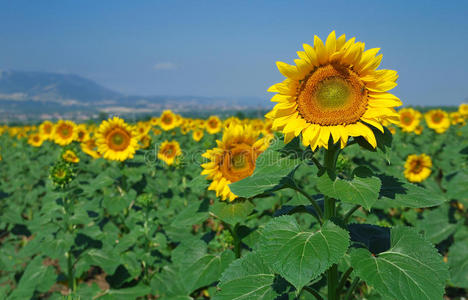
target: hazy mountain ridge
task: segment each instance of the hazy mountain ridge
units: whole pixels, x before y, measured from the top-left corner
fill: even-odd
[[[239,110],[253,108],[264,108],[269,106],[269,102],[264,99],[252,97],[210,97],[188,96],[163,96],[159,95],[151,96],[125,95],[102,86],[92,80],[73,74],[67,74],[44,72],[17,71],[11,70],[4,71],[0,70],[0,119],[11,119],[20,115],[23,119],[33,115],[43,115],[45,119],[51,115],[76,114],[85,115],[99,112],[114,113],[146,113],[157,112],[167,108],[177,111],[217,110]]]

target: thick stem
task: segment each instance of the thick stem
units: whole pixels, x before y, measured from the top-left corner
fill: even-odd
[[[336,161],[340,150],[338,146],[333,144],[333,142],[329,142],[328,148],[325,153],[324,162],[324,166],[328,174],[324,174],[324,176],[330,176],[331,179],[334,180],[336,176]],[[328,296],[328,300],[337,300],[338,298],[337,292],[338,284],[338,267],[336,263],[328,269],[327,274]],[[336,216],[336,209],[335,198],[325,197],[324,208],[324,221],[332,219]]]
[[[233,228],[229,225],[228,227],[230,231],[234,241],[233,240],[234,246],[234,251],[236,258],[240,258],[241,256],[241,240],[237,233],[238,225],[237,223]]]
[[[75,289],[75,281],[73,271],[73,266],[72,255],[71,251],[68,251],[67,254],[68,258],[67,256],[68,282],[70,291],[73,293]]]

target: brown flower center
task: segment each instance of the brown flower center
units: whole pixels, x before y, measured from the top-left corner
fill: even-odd
[[[298,93],[298,111],[303,118],[310,123],[324,125],[330,125],[349,124],[356,123],[366,111],[367,103],[367,90],[357,74],[348,68],[337,64],[329,64],[320,67],[315,70],[302,81]]]
[[[129,146],[131,138],[130,134],[125,130],[121,128],[113,128],[107,135],[107,145],[108,145],[110,149],[117,151],[122,151],[126,149]]]
[[[239,144],[230,150],[226,151],[223,156],[220,167],[220,169],[224,176],[226,178],[232,182],[238,181],[251,175],[255,169],[255,163],[257,156],[256,151],[249,146],[244,144]]]

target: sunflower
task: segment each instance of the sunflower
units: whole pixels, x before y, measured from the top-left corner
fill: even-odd
[[[151,129],[151,125],[148,123],[142,122],[138,122],[136,126],[136,128],[137,138],[140,139],[144,136],[148,134],[149,130]]]
[[[454,125],[458,125],[456,124],[462,125],[462,126],[466,124],[466,122],[464,118],[460,112],[452,112],[448,115],[450,116],[451,124]]]
[[[314,47],[304,44],[304,51],[298,51],[299,59],[295,60],[296,66],[281,62],[277,63],[279,70],[287,79],[281,83],[273,85],[268,91],[277,93],[270,101],[279,103],[265,116],[273,121],[273,129],[284,132],[286,144],[302,133],[302,141],[305,146],[309,146],[314,150],[318,147],[327,147],[330,136],[334,143],[340,142],[342,148],[346,145],[349,136],[362,136],[375,148],[377,144],[374,134],[369,126],[373,126],[383,132],[382,121],[387,120],[393,122],[398,122],[398,114],[393,108],[402,104],[397,97],[387,92],[396,86],[397,72],[392,70],[376,70],[382,60],[382,55],[376,56],[379,50],[375,48],[364,51],[364,43],[356,42],[354,37],[347,41],[344,34],[337,39],[333,30],[328,37],[325,44],[315,35],[314,40]]]
[[[137,144],[136,133],[133,127],[129,125],[122,119],[114,116],[113,118],[101,123],[96,134],[96,143],[98,148],[98,152],[101,153],[104,158],[111,160],[123,161],[129,158],[133,158],[135,151],[138,146]]]
[[[85,124],[81,124],[76,127],[77,135],[76,140],[81,143],[82,142],[87,141],[85,140],[89,139],[89,133],[87,129]]]
[[[152,131],[154,135],[160,135],[162,132],[160,129],[154,128],[153,127]]]
[[[167,131],[172,129],[176,127],[177,125],[176,115],[171,111],[169,110],[164,110],[159,119],[159,125],[163,130]]]
[[[139,147],[142,149],[146,149],[150,147],[152,141],[150,136],[148,135],[144,135],[139,137]]]
[[[192,136],[193,140],[196,140],[194,141],[198,142],[203,138],[204,134],[203,130],[197,129],[192,132]]]
[[[62,188],[70,182],[72,181],[75,175],[70,165],[62,161],[61,161],[52,166],[49,171],[49,175],[53,183],[58,187]]]
[[[404,109],[399,110],[399,122],[398,124],[400,128],[401,128],[403,132],[413,132],[419,124],[422,117],[422,114],[418,111],[411,108],[402,108]]]
[[[445,132],[450,126],[450,120],[448,114],[444,111],[440,109],[436,109],[428,111],[425,115],[424,115],[426,123],[427,123],[428,127],[434,130],[438,133],[440,134]]]
[[[73,150],[68,149],[63,152],[61,156],[64,161],[77,164],[80,160],[77,155]]]
[[[222,127],[222,123],[220,119],[216,116],[210,116],[206,122],[205,127],[206,125],[206,131],[210,134],[215,134],[221,131]]]
[[[102,156],[97,152],[96,147],[97,149],[96,140],[93,138],[91,138],[85,141],[86,142],[81,143],[81,148],[83,152],[94,158],[99,158]]]
[[[159,118],[156,117],[152,117],[149,122],[150,122],[151,126],[155,127],[156,126],[159,124]]]
[[[430,157],[424,153],[420,155],[413,154],[408,156],[404,166],[405,170],[404,173],[405,177],[411,182],[421,182],[425,180],[431,173],[432,162]]]
[[[54,128],[54,124],[51,122],[47,120],[43,122],[42,122],[40,126],[39,127],[39,132],[41,136],[44,140],[47,140],[52,139],[52,136]]]
[[[414,130],[414,132],[415,134],[420,135],[422,133],[423,129],[424,128],[420,125],[418,125]]]
[[[203,169],[201,175],[207,175],[207,179],[212,180],[208,190],[216,191],[216,196],[221,196],[223,200],[229,199],[230,202],[234,200],[238,197],[229,189],[229,184],[233,183],[251,175],[255,169],[256,158],[269,146],[269,139],[265,138],[257,139],[259,135],[259,131],[254,131],[250,126],[242,125],[232,125],[224,129],[223,137],[221,141],[217,140],[217,147],[206,151],[202,156],[210,161],[202,165]]]
[[[179,143],[177,141],[173,141],[169,142],[167,140],[163,142],[159,148],[158,154],[158,158],[162,160],[167,164],[170,165],[174,164],[175,159],[182,154]]]
[[[458,111],[464,118],[468,118],[468,105],[467,103],[463,103],[459,105]]]
[[[29,144],[34,147],[40,147],[42,144],[44,140],[40,134],[38,133],[32,133],[34,134],[30,134],[28,138],[28,144]]]
[[[54,128],[53,136],[54,142],[62,146],[68,145],[69,144],[74,140],[75,140],[77,136],[76,125],[74,122],[66,120],[66,121],[62,120],[58,121]]]

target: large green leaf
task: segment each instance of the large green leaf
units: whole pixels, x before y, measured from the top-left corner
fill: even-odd
[[[257,158],[255,170],[252,175],[229,185],[232,192],[238,196],[248,198],[281,189],[292,184],[292,177],[294,172],[302,161],[301,153],[298,144],[298,139],[294,139],[290,144],[286,145],[281,140],[277,140],[264,152]]]
[[[379,207],[405,207],[416,208],[431,207],[439,205],[448,200],[441,194],[435,193],[430,190],[408,182],[404,179],[400,180],[392,176],[383,175],[379,175],[382,182],[382,187],[380,193],[381,197],[377,203]]]
[[[263,231],[263,239],[259,244],[259,254],[263,257],[264,262],[293,285],[299,291],[312,280],[328,269],[331,265],[338,262],[345,254],[349,245],[349,236],[348,232],[329,221],[325,223],[320,230],[314,231],[302,230],[293,216],[282,216],[274,219],[266,225]]]
[[[252,252],[239,259],[232,262],[222,275],[218,286],[220,290],[213,298],[213,300],[246,300],[250,299],[267,300],[271,300],[276,299],[279,294],[278,291],[284,290],[284,286],[275,285],[275,276],[271,269],[265,264],[260,256],[256,252]]]
[[[375,256],[366,249],[355,249],[351,251],[351,264],[354,269],[355,274],[382,295],[393,299],[404,300],[442,299],[444,292],[445,283],[449,276],[447,266],[432,244],[422,238],[414,229],[406,227],[396,227],[391,230],[391,248]]]
[[[326,172],[317,179],[317,187],[321,193],[327,196],[338,199],[341,201],[348,203],[356,204],[360,205],[369,210],[378,199],[381,183],[380,179],[372,175],[372,171],[365,167],[358,167],[354,172],[354,178],[351,180],[344,180],[339,178],[331,179]]]

